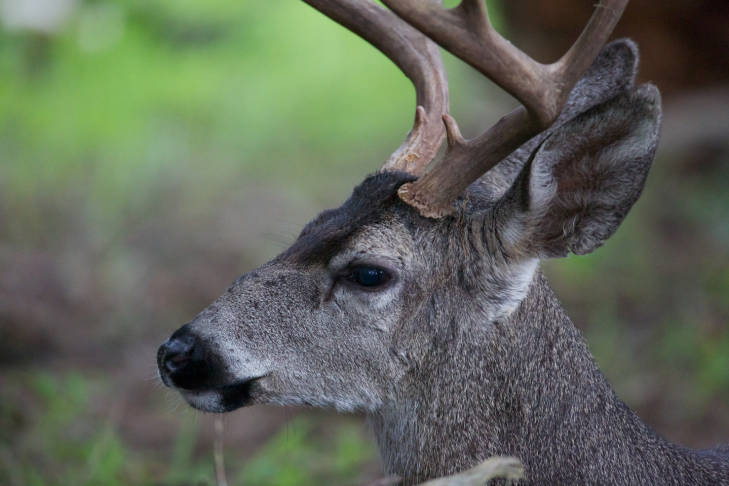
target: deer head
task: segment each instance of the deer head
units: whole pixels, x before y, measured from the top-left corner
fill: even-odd
[[[591,252],[612,235],[640,194],[656,148],[660,118],[660,98],[655,86],[633,87],[638,51],[629,40],[604,45],[628,0],[602,0],[578,40],[559,61],[545,66],[532,60],[492,30],[482,0],[465,0],[456,8],[444,9],[436,2],[413,0],[384,0],[390,11],[374,3],[354,0],[306,0],[310,4],[375,45],[401,68],[415,85],[417,104],[414,127],[378,173],[366,178],[341,207],[323,212],[305,227],[294,244],[278,257],[235,281],[223,295],[175,333],[159,348],[158,361],[162,381],[178,390],[193,407],[212,412],[226,412],[252,403],[302,404],[375,414],[407,402],[424,381],[436,387],[460,357],[450,354],[454,342],[470,338],[484,341],[483,354],[505,345],[503,335],[493,332],[494,323],[510,322],[528,294],[540,259]],[[523,104],[475,139],[465,140],[448,111],[448,91],[436,42],[514,95]],[[448,144],[443,158],[433,161],[444,139]]]

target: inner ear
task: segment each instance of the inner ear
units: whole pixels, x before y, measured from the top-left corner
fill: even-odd
[[[511,191],[511,215],[512,241],[518,245],[520,251],[539,257],[551,257],[564,256],[570,252],[583,255],[594,250],[613,234],[641,193],[656,149],[661,116],[659,92],[653,85],[645,85],[632,92],[626,92],[585,112],[556,130],[536,149]]]

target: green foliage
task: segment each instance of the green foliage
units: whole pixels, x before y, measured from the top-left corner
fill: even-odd
[[[183,420],[180,424],[176,440],[173,445],[171,456],[164,480],[165,484],[174,485],[197,484],[201,485],[211,483],[214,473],[212,461],[196,457],[195,450],[200,430],[199,422],[191,420]]]
[[[105,215],[129,204],[129,193],[148,194],[150,185],[169,171],[192,171],[197,178],[213,160],[218,182],[231,177],[266,176],[281,159],[279,171],[307,173],[343,162],[320,157],[321,153],[342,149],[346,160],[357,161],[360,153],[383,158],[386,152],[378,153],[379,143],[396,142],[407,129],[412,110],[412,90],[401,73],[376,51],[301,2],[276,3],[135,1],[86,2],[58,35],[48,37],[27,33],[0,33],[0,138],[4,162],[0,174],[7,188],[17,195],[70,188],[83,190],[90,206]]]
[[[107,415],[100,414],[94,402],[110,391],[101,378],[73,372],[58,375],[43,371],[10,374],[3,390],[0,410],[3,423],[0,432],[0,484],[49,486],[142,485],[213,485],[215,476],[211,450],[199,448],[200,423],[196,420],[183,419],[180,423],[177,436],[170,451],[136,451],[124,440],[113,408]],[[321,418],[301,416],[292,420],[262,446],[250,460],[240,465],[237,460],[234,445],[226,451],[230,485],[283,485],[359,484],[365,466],[372,463],[376,456],[373,444],[364,435],[361,427],[347,421],[332,423]],[[26,403],[34,404],[29,410]]]
[[[237,475],[233,484],[248,485],[254,486],[275,484],[283,486],[295,486],[329,484],[360,484],[357,480],[365,466],[375,458],[376,454],[372,443],[363,441],[361,432],[357,427],[350,424],[338,427],[324,436],[314,434],[314,425],[310,419],[304,417],[296,419],[285,426],[284,430],[270,440],[242,469]]]
[[[3,393],[3,416],[15,417],[26,426],[19,430],[18,423],[6,423],[0,438],[0,446],[3,450],[5,477],[0,471],[0,484],[45,485],[125,485],[136,480],[136,465],[129,463],[129,455],[110,420],[97,419],[87,421],[92,396],[101,389],[98,381],[88,379],[77,373],[71,373],[58,377],[46,372],[40,371],[35,373],[13,374]],[[25,401],[33,403],[33,411],[25,408]]]

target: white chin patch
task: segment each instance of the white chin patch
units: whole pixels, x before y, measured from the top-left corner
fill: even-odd
[[[205,412],[222,413],[227,411],[223,406],[221,395],[216,391],[212,390],[200,391],[193,391],[179,390],[182,396],[192,407]]]

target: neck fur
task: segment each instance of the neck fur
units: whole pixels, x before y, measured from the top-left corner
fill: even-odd
[[[537,272],[526,297],[512,314],[502,321],[449,327],[450,339],[445,339],[403,383],[401,395],[371,417],[387,473],[401,475],[406,485],[462,471],[493,455],[512,455],[522,459],[530,484],[729,484],[729,464],[717,455],[680,448],[663,440],[638,418],[615,394],[598,368],[579,332],[565,314],[541,273]]]

